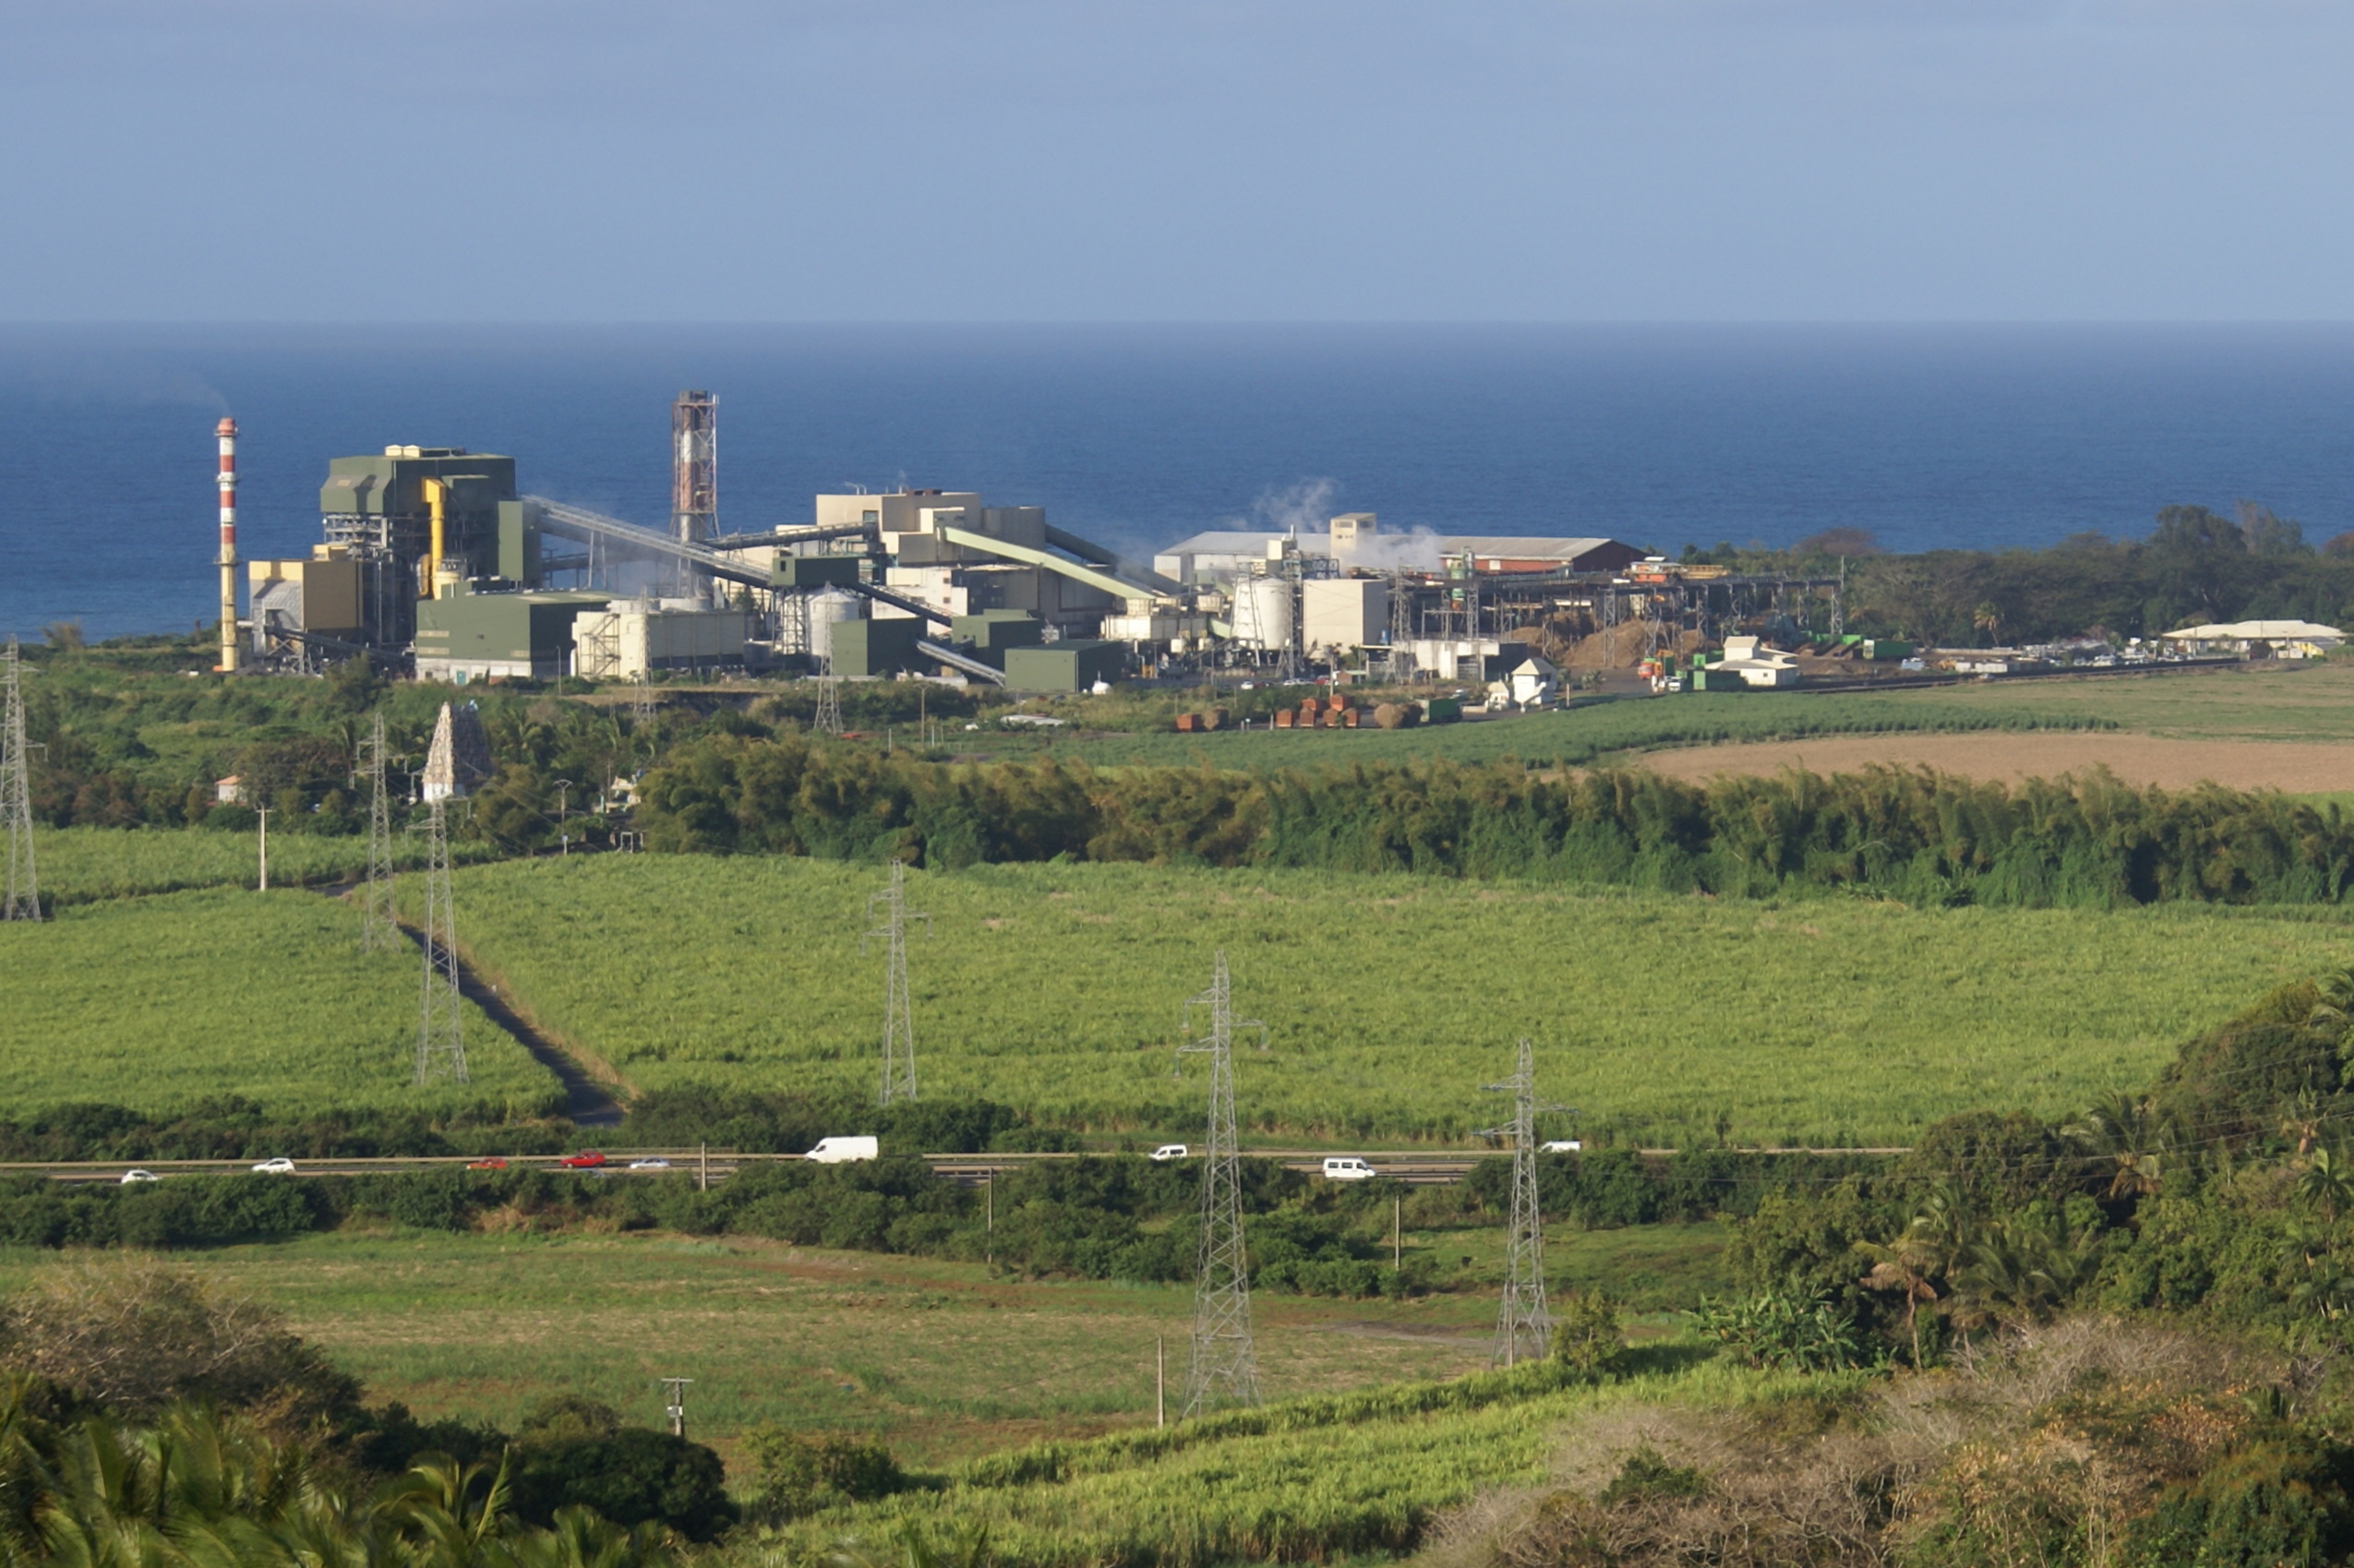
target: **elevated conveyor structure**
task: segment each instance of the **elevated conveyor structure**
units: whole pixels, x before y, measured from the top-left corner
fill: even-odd
[[[1180,592],[1176,584],[1063,531],[1049,527],[1045,531],[1049,542],[1075,555],[1084,553],[1104,557],[1098,565],[949,524],[937,529],[943,542],[1011,561],[1055,572],[1121,601],[1161,598]]]

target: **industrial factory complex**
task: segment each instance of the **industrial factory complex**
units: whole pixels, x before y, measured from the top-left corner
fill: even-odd
[[[801,673],[855,679],[912,676],[1041,691],[1085,689],[1128,674],[1256,668],[1289,675],[1343,669],[1391,679],[1497,680],[1527,662],[1519,628],[1567,622],[1582,633],[1624,623],[1711,631],[1709,622],[1786,615],[1834,581],[1710,578],[1609,538],[1386,533],[1371,511],[1334,516],[1321,532],[1203,532],[1139,561],[1055,524],[1042,509],[944,488],[819,495],[805,523],[724,533],[717,520],[716,399],[690,390],[672,405],[672,512],[660,527],[627,521],[524,491],[514,457],[406,444],[326,461],[318,542],[301,558],[239,560],[235,533],[235,424],[220,422],[222,668],[313,668],[322,661],[362,655],[407,665],[420,679],[640,679],[660,671]]]

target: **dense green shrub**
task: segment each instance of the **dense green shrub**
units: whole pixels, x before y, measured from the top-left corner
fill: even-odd
[[[743,1446],[753,1468],[750,1515],[762,1523],[784,1523],[843,1502],[866,1502],[895,1493],[908,1486],[908,1479],[888,1449],[841,1436],[790,1432],[771,1425],[748,1432]]]
[[[791,734],[767,742],[718,735],[685,747],[643,780],[642,820],[658,850],[907,859],[933,867],[1067,858],[1501,877],[1759,896],[1801,887],[1865,892],[1921,904],[2098,908],[2175,900],[2238,904],[2339,902],[2354,885],[2354,825],[2336,808],[2204,785],[2181,793],[2124,785],[2108,773],[2008,786],[1883,766],[1827,779],[1801,772],[1687,784],[1641,771],[1543,776],[1511,761],[1472,767],[1437,761],[1250,773],[1144,767],[1098,771],[1054,760],[958,765],[833,746]]]

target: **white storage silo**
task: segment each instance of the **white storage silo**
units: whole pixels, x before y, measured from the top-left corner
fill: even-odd
[[[1294,584],[1283,578],[1245,578],[1236,583],[1233,621],[1235,640],[1243,646],[1277,651],[1291,645],[1294,616]]]
[[[859,595],[837,588],[827,588],[808,595],[810,657],[822,660],[832,656],[832,627],[839,622],[862,618],[863,601]]]

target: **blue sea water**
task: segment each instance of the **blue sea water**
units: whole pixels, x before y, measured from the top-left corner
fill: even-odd
[[[1890,549],[2038,546],[2083,530],[2139,536],[2163,504],[2255,499],[2303,522],[2310,540],[2354,529],[2354,327],[1317,327],[184,328],[0,327],[0,635],[78,618],[90,637],[189,627],[213,609],[213,421],[233,413],[243,426],[241,545],[248,557],[303,553],[317,537],[316,494],[329,458],[404,442],[513,454],[524,488],[659,526],[667,505],[668,401],[683,386],[719,394],[722,525],[735,530],[805,521],[816,491],[906,484],[979,490],[995,504],[1042,504],[1056,523],[1137,553],[1231,521],[1372,509],[1387,529],[1612,535],[1666,549],[1725,540],[1781,545],[1832,525],[1868,528]]]

